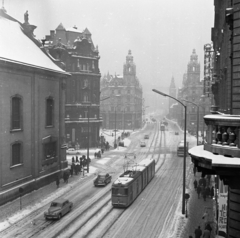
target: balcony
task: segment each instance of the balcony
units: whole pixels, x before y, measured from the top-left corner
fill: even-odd
[[[208,115],[204,116],[204,119],[207,126],[207,135],[206,139],[207,143],[204,146],[204,150],[211,152],[216,155],[222,155],[228,157],[236,157],[240,158],[240,116],[230,115],[224,114],[218,115],[220,114],[214,114],[212,115]]]

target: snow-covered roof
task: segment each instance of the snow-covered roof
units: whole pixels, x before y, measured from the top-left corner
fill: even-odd
[[[64,71],[51,61],[51,59],[45,55],[39,47],[28,37],[24,34],[21,28],[21,24],[16,21],[10,20],[0,15],[0,60],[11,62],[18,64],[26,65],[30,67],[39,68],[44,70],[53,71],[60,73],[68,74]]]
[[[118,177],[118,178],[113,184],[117,185],[118,184],[122,184],[123,185],[128,183],[134,179],[126,175],[126,177]]]
[[[203,158],[211,162],[211,165],[214,167],[235,167],[240,167],[240,158],[234,157],[226,157],[222,155],[216,155],[208,151],[204,150],[203,145],[199,146],[196,146],[188,150],[188,153],[193,156],[196,157]]]

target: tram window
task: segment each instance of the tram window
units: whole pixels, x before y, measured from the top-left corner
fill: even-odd
[[[112,194],[117,195],[128,195],[128,189],[127,188],[123,189],[125,188],[112,188]]]

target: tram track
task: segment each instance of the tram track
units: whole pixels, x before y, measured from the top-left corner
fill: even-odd
[[[73,210],[59,221],[44,221],[43,212],[47,210],[48,204],[36,210],[25,217],[21,221],[17,222],[12,226],[6,229],[0,233],[0,237],[69,237],[96,237],[95,234],[99,234],[101,230],[102,237],[121,216],[125,210],[121,209],[114,209],[111,205],[111,200],[110,189],[102,189],[98,192],[86,202],[83,202],[87,199],[82,198],[84,201],[75,200]],[[137,163],[149,156],[154,157],[154,152],[158,150],[159,142],[159,123],[155,123],[151,129],[151,133],[154,131],[148,143],[147,149],[145,148],[139,148],[139,143],[137,140],[130,144],[129,148],[127,148],[127,152],[131,153],[136,147],[136,163]],[[100,165],[98,167],[106,170],[111,168],[112,173],[116,173],[114,177],[118,176],[118,170],[113,166],[114,164],[118,165],[122,158],[118,157],[112,164],[112,161],[107,162],[105,167]],[[81,184],[81,186],[89,183],[93,176],[89,176],[80,182],[71,187],[71,197],[77,197],[79,190],[72,189]],[[64,193],[61,197],[68,198]],[[113,218],[109,224],[109,217]],[[159,163],[157,159],[155,163]]]

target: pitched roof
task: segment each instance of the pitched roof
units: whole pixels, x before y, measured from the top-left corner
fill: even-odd
[[[6,61],[18,64],[27,65],[27,66],[45,70],[49,71],[53,71],[59,73],[68,74],[60,68],[55,64],[52,61],[47,55],[43,53],[41,49],[26,35],[22,32],[22,25],[17,21],[11,20],[11,18],[6,15],[7,17],[0,11],[0,36],[1,34],[0,41],[0,60]]]
[[[65,30],[65,29],[62,23],[60,23],[58,27],[57,26],[56,30]]]

